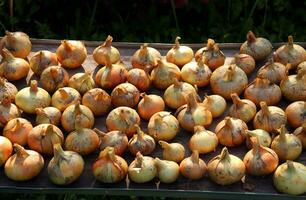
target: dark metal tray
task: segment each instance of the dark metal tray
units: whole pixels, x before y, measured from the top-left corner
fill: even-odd
[[[286,199],[290,198],[301,199],[306,199],[306,194],[299,196],[292,196],[278,193],[273,186],[272,175],[264,177],[258,177],[246,176],[244,183],[240,182],[229,186],[222,186],[212,183],[207,176],[198,181],[191,181],[181,177],[175,183],[169,184],[158,183],[155,181],[143,184],[138,184],[131,182],[128,185],[125,181],[115,184],[103,184],[95,180],[91,170],[91,166],[98,155],[98,150],[94,154],[84,157],[86,163],[84,171],[79,180],[68,186],[56,186],[49,181],[46,168],[51,157],[45,157],[45,168],[38,176],[31,180],[26,182],[17,182],[9,180],[5,175],[2,167],[0,170],[0,192],[19,193],[17,192],[28,193],[72,193],[112,195],[162,196],[165,197],[200,197],[210,199]],[[98,42],[85,42],[89,54],[82,68],[68,71],[70,75],[84,70],[96,72],[98,68],[91,55],[94,48],[101,44]],[[118,48],[122,56],[123,61],[130,67],[130,57],[139,47],[141,43],[113,43]],[[47,40],[33,39],[33,52],[40,50],[49,50],[55,52],[61,41],[55,40]],[[240,44],[234,43],[220,44],[220,47],[227,57],[226,63],[230,62],[234,54],[239,52]],[[173,142],[180,142],[186,147],[186,156],[191,155],[187,145],[191,134],[181,130]],[[229,149],[230,153],[242,158],[247,151],[246,145],[241,146]],[[163,56],[172,46],[172,44],[155,44],[149,45],[158,49]],[[95,119],[95,126],[101,130],[106,131],[105,122],[105,117],[100,117]],[[205,155],[200,156],[207,163],[211,158],[220,153],[222,147],[219,145],[216,151]],[[27,80],[18,81],[14,83],[19,89],[25,87],[30,79],[37,79],[37,77],[29,75]],[[215,119],[209,130],[214,131],[216,124],[226,116],[228,111],[226,111],[222,116]],[[210,87],[198,89],[201,99],[206,93],[210,94]],[[304,150],[298,161],[306,165],[306,154]],[[161,157],[161,150],[158,144],[156,149],[152,156],[156,156]],[[203,46],[203,44],[187,44],[195,50]],[[23,116],[35,124],[34,116],[23,114]],[[133,159],[127,152],[124,156],[129,164]],[[150,93],[163,95],[163,91],[152,89]],[[278,106],[285,108],[289,103],[283,100]],[[147,128],[147,123],[143,121],[141,126],[145,131]],[[255,71],[249,78],[249,83],[253,80],[256,74]],[[273,45],[276,49],[280,44],[278,43]],[[252,129],[252,124],[248,123],[249,129]],[[257,69],[264,63],[257,64]],[[305,47],[306,43],[299,43]],[[231,102],[227,101],[229,107]]]

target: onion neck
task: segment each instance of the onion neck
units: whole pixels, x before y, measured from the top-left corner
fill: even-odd
[[[205,127],[203,126],[198,125],[194,126],[194,134],[198,134],[204,131],[206,131]]]
[[[54,67],[50,68],[50,72],[53,79],[56,79],[59,75],[59,69],[57,68],[52,68]]]
[[[10,62],[14,60],[15,58],[13,55],[8,49],[4,48],[2,50],[3,59],[8,62]]]
[[[279,132],[280,139],[281,141],[285,141],[286,139],[286,135],[287,131],[285,125],[283,125],[285,124],[281,125]]]
[[[13,147],[14,151],[17,155],[17,157],[28,157],[29,155],[29,154],[23,147],[16,143],[14,143]]]
[[[232,93],[231,96],[231,98],[233,102],[234,106],[241,106],[239,105],[244,104],[246,103],[242,101],[237,94],[238,93]]]
[[[181,88],[182,84],[182,82],[181,82],[174,76],[171,78],[173,79],[173,83],[175,88]]]
[[[5,34],[9,40],[15,39],[14,38],[14,33],[12,32],[10,32],[6,30],[5,33]]]
[[[233,129],[233,125],[232,120],[230,117],[227,117],[223,120],[225,120],[225,127],[228,127],[229,129]]]
[[[224,147],[221,152],[220,156],[220,160],[228,160],[230,158],[229,155],[228,149],[225,147]]]
[[[263,116],[269,116],[270,114],[270,113],[267,103],[265,101],[261,101],[263,102],[260,102],[260,106],[262,111]]]
[[[113,37],[109,35],[108,35],[106,39],[102,45],[100,46],[105,47],[111,47],[112,45]]]
[[[97,134],[100,139],[100,140],[107,135],[106,134],[106,133],[96,128],[94,128],[93,131]]]
[[[175,44],[173,48],[175,49],[179,49],[180,47],[179,39],[180,41],[181,37],[178,36],[177,36],[175,40]]]
[[[73,46],[71,45],[69,41],[65,40],[63,40],[62,43],[66,51],[71,52],[73,50]]]
[[[293,43],[294,45],[293,40],[293,36],[291,35],[289,36],[288,37],[288,46],[291,48],[293,48]]]
[[[64,89],[60,88],[58,91],[60,94],[61,98],[65,100],[65,99],[69,98],[69,93]]]
[[[295,170],[294,163],[293,161],[289,160],[286,161],[287,166],[287,170],[294,171]]]
[[[199,152],[197,150],[193,150],[191,155],[190,158],[193,163],[198,164],[199,162]]]
[[[135,167],[138,168],[142,168],[143,160],[144,160],[143,155],[139,152],[136,153],[136,157],[135,162],[136,160]]]
[[[65,158],[65,153],[61,146],[61,144],[57,143],[53,145],[54,154],[54,158],[57,162],[58,161],[63,158]]]
[[[246,131],[247,135],[251,138],[252,137],[257,137],[257,135],[255,131],[247,130]]]
[[[16,119],[16,123],[14,127],[13,128],[14,130],[18,130],[22,128],[22,124],[18,118]]]
[[[262,147],[261,146],[259,142],[257,137],[251,137],[250,139],[252,143],[253,149],[253,154],[256,156],[260,157],[260,151]]]
[[[143,132],[139,126],[140,125],[135,125],[137,133],[137,140],[144,140],[144,137],[145,133]]]
[[[160,141],[158,142],[163,149],[170,149],[171,147],[171,145],[165,141]]]
[[[254,43],[256,40],[256,38],[253,32],[251,31],[250,30],[247,34],[247,42],[250,43]]]
[[[32,80],[30,83],[30,90],[31,92],[35,92],[35,94],[38,90],[38,84],[36,80]]]
[[[189,93],[188,96],[187,108],[193,110],[197,108],[198,107],[198,103],[194,94],[193,93]]]
[[[207,41],[207,46],[206,44],[207,50],[212,50],[214,48],[215,42],[213,39],[209,38]]]
[[[154,160],[155,162],[155,164],[159,171],[164,165],[163,161],[156,157]]]
[[[106,68],[111,68],[112,67],[112,63],[109,55],[108,54],[104,54],[106,55],[103,55],[105,59],[106,64],[105,62],[106,66],[105,64]]]
[[[139,56],[144,57],[146,57],[148,55],[148,51],[147,46],[148,48],[148,43],[144,43],[140,48],[139,52]]]
[[[232,81],[234,77],[235,73],[236,66],[235,64],[231,64],[226,71],[223,78],[224,78],[224,81]]]

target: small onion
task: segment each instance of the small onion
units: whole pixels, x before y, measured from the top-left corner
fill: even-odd
[[[128,147],[128,137],[121,131],[111,131],[107,133],[104,133],[96,129],[93,130],[98,133],[100,138],[100,150],[103,150],[108,147],[113,147],[116,155],[122,155]]]
[[[256,106],[253,102],[247,99],[240,99],[238,95],[236,93],[232,93],[231,96],[233,103],[233,104],[229,109],[229,115],[232,117],[240,119],[247,123],[253,119],[257,111]]]
[[[258,112],[256,114],[253,121],[253,125],[255,129],[262,129],[270,133],[274,132],[281,127],[282,124],[286,124],[287,120],[285,113],[281,108],[274,106],[267,106],[267,103],[265,102],[260,102],[260,104],[261,110]]]
[[[20,117],[21,114],[19,110],[15,104],[11,103],[10,96],[8,94],[4,94],[4,96],[1,102],[0,103],[0,127],[1,127],[5,126],[8,121],[15,118]]]
[[[213,93],[218,94],[225,98],[226,99],[231,99],[230,94],[232,93],[236,93],[240,95],[248,84],[248,80],[246,75],[243,70],[238,67],[234,64],[230,64],[232,65],[225,65],[218,68],[213,72],[211,77],[210,79],[210,83]]]
[[[108,56],[112,64],[117,63],[120,59],[120,54],[118,50],[118,49],[112,46],[113,37],[109,35],[108,35],[104,43],[93,50],[93,57],[96,62],[100,65],[106,65],[107,62],[105,57]]]
[[[40,76],[40,83],[42,87],[42,88],[51,93],[52,93],[58,89],[64,87],[68,85],[69,79],[69,75],[65,69],[59,66],[50,66],[43,70]]]
[[[0,42],[0,49],[6,48],[7,49],[12,52],[12,54],[16,57],[21,58],[25,58],[30,54],[32,46],[30,39],[28,35],[22,32],[13,32],[5,31],[5,35]]]
[[[215,43],[215,41],[213,39],[209,38],[208,39],[206,45],[204,42],[204,47],[201,48],[196,51],[195,56],[194,55],[196,62],[199,59],[201,59],[199,58],[204,55],[202,54],[205,52],[211,52],[213,50]]]
[[[149,74],[144,71],[144,70],[136,68],[134,68],[129,71],[127,75],[127,81],[135,86],[141,91],[145,91],[149,90],[149,89],[151,85],[151,80]]]
[[[287,71],[286,66],[281,63],[277,62],[274,62],[274,59],[272,58],[262,67],[258,70],[257,77],[264,78],[262,79],[267,79],[272,83],[278,84],[282,81],[281,80],[285,78],[286,76]]]
[[[297,128],[293,133],[293,134],[299,138],[302,143],[303,149],[306,149],[306,123],[303,123],[302,126]]]
[[[256,176],[262,176],[270,174],[277,168],[279,161],[277,154],[271,149],[267,147],[262,147],[264,146],[260,145],[257,139],[257,138],[252,137],[253,148],[246,153],[244,157],[243,161],[246,167],[246,171],[250,174]]]
[[[205,163],[202,159],[199,158],[199,154],[198,151],[195,150],[193,151],[191,156],[184,159],[180,164],[180,173],[185,177],[192,180],[197,180],[202,178],[205,174],[207,170],[207,167]]]
[[[280,87],[282,94],[287,100],[292,101],[305,101],[306,97],[306,83],[305,85],[306,79],[306,69],[302,69],[304,70],[299,70],[297,74],[293,75],[286,76],[281,82],[280,85]]]
[[[15,101],[15,97],[18,91],[18,90],[15,85],[7,81],[4,77],[0,77],[0,103],[4,98],[4,96],[5,94],[9,96],[11,100],[11,102],[14,102]]]
[[[134,161],[129,165],[128,170],[128,176],[131,181],[138,183],[145,183],[150,181],[154,179],[157,174],[157,169],[155,165],[155,162],[153,158],[148,156],[144,156],[139,152],[138,152]]]
[[[4,165],[7,160],[11,155],[13,151],[13,147],[11,142],[8,138],[1,136],[0,137],[0,167]]]
[[[141,118],[147,120],[148,120],[156,113],[164,110],[165,108],[165,104],[163,100],[160,96],[152,94],[148,95],[147,95],[144,93],[143,92],[140,96],[142,97],[142,101],[141,99],[138,105],[138,112]]]
[[[59,89],[53,94],[52,99],[52,106],[58,109],[62,112],[69,106],[75,104],[81,100],[81,96],[79,92],[76,89],[68,87],[64,87]]]
[[[250,149],[254,146],[253,145],[251,138],[254,137],[256,137],[258,141],[259,144],[265,147],[270,147],[272,140],[272,139],[269,133],[266,131],[262,129],[256,129],[254,130],[246,130],[246,144],[249,149]]]
[[[85,46],[83,42],[79,41],[69,40],[63,40],[60,45],[57,49],[56,52],[58,59],[58,60],[62,65],[62,66],[66,68],[73,69],[78,67],[82,65],[82,64],[85,60],[87,56],[87,51]]]
[[[48,67],[50,66],[54,66],[58,65],[57,55],[55,53],[45,50],[44,50],[36,52],[31,58],[30,61],[30,67],[33,72],[37,75],[40,76],[43,71]]]
[[[246,169],[244,164],[242,160],[238,157],[231,154],[229,154],[228,149],[224,146],[220,155],[218,155],[211,159],[207,165],[207,168],[208,174],[211,180],[216,183],[220,185],[229,185],[237,182],[240,181],[245,174]]]
[[[306,101],[296,101],[287,106],[287,107],[285,111],[288,122],[293,128],[296,128],[302,126],[302,124],[306,123]]]
[[[253,32],[251,31],[250,30],[247,34],[247,41],[242,44],[240,48],[240,53],[251,55],[255,60],[255,61],[262,60],[269,56],[271,54],[272,50],[272,45],[269,40],[266,39],[261,37],[256,38]]]
[[[88,91],[83,95],[82,100],[82,104],[86,106],[92,111],[95,116],[101,116],[107,114],[110,110],[112,105],[111,102],[111,98],[109,94],[107,92],[102,89],[99,88],[95,88]]]
[[[239,119],[229,117],[225,117],[225,119],[218,123],[215,129],[215,132],[219,140],[219,143],[223,145],[228,147],[232,147],[237,146],[243,143],[245,139],[246,131],[248,127],[245,122]]]
[[[234,63],[246,73],[246,75],[250,75],[254,70],[256,66],[256,65],[255,61],[253,57],[247,54],[236,54],[234,57],[233,63]]]
[[[12,180],[17,181],[27,181],[33,178],[39,174],[42,170],[44,166],[44,160],[42,156],[38,153],[36,151],[23,149],[23,147],[17,144],[14,144],[13,147],[15,154],[10,157],[6,162],[4,167],[4,171],[7,177]]]
[[[179,41],[181,38],[177,36],[175,40],[175,45],[167,52],[166,56],[166,60],[169,62],[173,63],[178,66],[181,67],[192,60],[194,56],[193,50],[189,47],[188,46],[180,45]]]
[[[278,155],[279,159],[284,161],[287,160],[294,160],[298,158],[302,152],[302,144],[299,138],[293,134],[291,134],[287,133],[287,131],[284,124],[283,124],[280,129],[279,131],[279,135],[274,138],[272,142],[271,147],[276,153]]]
[[[33,127],[31,123],[27,120],[23,118],[13,118],[15,119],[11,119],[6,125],[3,130],[3,136],[7,137],[12,143],[16,143],[22,146],[24,146],[27,144],[27,140],[29,132],[31,131]]]
[[[169,143],[160,140],[159,142],[158,142],[163,150],[162,152],[163,158],[163,159],[176,162],[178,163],[182,161],[185,157],[185,149],[183,145],[179,143]]]
[[[70,78],[68,83],[69,87],[76,89],[80,94],[84,94],[85,93],[91,89],[93,89],[95,87],[95,83],[92,77],[91,78],[91,73],[87,72],[85,73],[77,73],[75,74],[71,77]]]
[[[92,170],[94,175],[97,180],[102,182],[103,183],[114,183],[118,182],[122,180],[126,177],[128,170],[128,166],[125,160],[121,157],[117,155],[115,155],[113,147],[107,147],[107,148],[100,152],[99,156],[92,166]]]
[[[158,140],[168,141],[172,140],[177,134],[178,133],[180,128],[178,120],[169,112],[163,111],[154,114],[150,119],[148,125],[148,134],[152,136],[155,140],[160,141]]]
[[[61,111],[54,107],[46,107],[44,108],[36,108],[36,124],[52,124],[58,126],[60,124],[61,118]]]
[[[133,107],[137,106],[138,103],[140,98],[140,93],[138,89],[133,85],[129,83],[121,83],[114,88],[111,94],[111,99],[112,103],[115,107],[124,106],[133,108]]]
[[[204,126],[202,126],[196,125],[198,126],[194,126],[194,133],[190,139],[189,142],[189,147],[193,152],[193,150],[197,150],[200,154],[203,154],[215,151],[218,145],[218,138],[215,133],[212,132],[208,130],[206,130]]]
[[[203,100],[203,104],[211,113],[213,118],[214,118],[218,117],[222,115],[226,109],[227,104],[226,103],[225,99],[222,96],[218,95],[209,95],[205,94],[205,99]]]
[[[155,162],[157,169],[157,176],[160,182],[165,183],[172,183],[176,181],[179,177],[180,173],[179,169],[179,165],[176,162],[172,161],[164,160],[160,160],[159,158],[155,158]]]
[[[272,83],[267,79],[260,78],[256,78],[245,90],[244,92],[244,96],[245,98],[250,100],[257,105],[259,105],[261,101],[265,101],[268,105],[275,105],[281,100],[281,96],[282,94],[279,86],[273,83]]]
[[[49,106],[51,103],[51,98],[48,92],[45,90],[37,86],[37,82],[36,80],[32,80],[29,87],[24,88],[17,93],[15,99],[16,105],[20,108],[25,112],[31,114],[35,114],[35,109],[40,107],[43,108]]]
[[[146,134],[140,129],[139,125],[135,125],[137,132],[137,134],[134,134],[132,138],[129,140],[128,147],[132,155],[136,155],[138,151],[139,152],[144,155],[148,155],[152,153],[154,150],[156,145],[154,140],[150,135]]]

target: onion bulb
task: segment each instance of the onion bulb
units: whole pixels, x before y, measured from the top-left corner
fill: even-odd
[[[140,98],[140,93],[138,89],[133,85],[129,83],[121,83],[114,88],[111,94],[111,100],[113,105],[117,107],[122,106],[130,107],[132,108],[136,106],[137,106],[138,103]]]
[[[23,147],[17,144],[14,144],[13,147],[15,154],[10,157],[6,162],[4,167],[4,171],[7,177],[12,180],[17,181],[27,181],[33,178],[39,174],[43,168],[44,166],[44,160],[42,156],[38,153],[36,151],[23,149]]]
[[[222,96],[218,95],[209,95],[205,94],[205,99],[203,100],[203,104],[211,113],[213,118],[214,118],[218,117],[222,115],[226,109],[227,104],[226,103],[225,99]]]
[[[216,183],[220,185],[229,185],[237,182],[240,181],[245,174],[246,169],[244,164],[242,160],[238,157],[229,153],[227,148],[225,147],[224,147],[220,155],[218,155],[211,159],[207,165],[207,168],[208,174],[211,180]]]
[[[129,165],[128,170],[128,176],[131,181],[138,183],[145,183],[150,181],[154,179],[157,174],[157,169],[155,165],[155,160],[151,157],[147,156],[143,156],[140,152],[138,152],[134,161]]]
[[[94,175],[97,180],[102,182],[103,183],[115,183],[120,181],[124,179],[126,176],[128,172],[128,166],[125,160],[121,157],[117,155],[115,155],[113,147],[107,147],[107,148],[100,152],[99,156],[92,166],[92,170]]]
[[[157,176],[160,182],[165,183],[172,183],[176,181],[180,175],[179,166],[176,162],[172,161],[164,160],[160,160],[159,158],[155,158],[155,162],[157,169]]]
[[[211,77],[210,80],[211,90],[212,88],[213,93],[218,94],[220,95],[226,99],[230,99],[231,97],[230,98],[231,93],[236,93],[239,95],[243,92],[248,83],[248,79],[246,75],[243,70],[238,67],[234,64],[230,64],[232,65],[225,65],[218,68],[213,72]]]
[[[196,125],[198,126],[194,126],[194,133],[190,139],[189,142],[189,147],[193,152],[193,150],[197,150],[200,154],[203,154],[215,151],[218,145],[218,138],[215,133],[212,132],[208,130],[206,130],[204,126],[202,126]]]
[[[303,149],[306,149],[306,123],[303,123],[302,126],[297,128],[293,133],[293,134],[299,138],[302,143]]]
[[[281,63],[277,62],[274,62],[274,59],[272,58],[262,67],[258,70],[257,77],[264,78],[262,79],[267,79],[272,83],[278,84],[282,81],[281,80],[285,78],[287,73],[287,69],[286,66]]]
[[[13,151],[13,147],[11,142],[8,138],[1,136],[0,137],[0,167],[4,165],[7,160],[11,155]]]
[[[69,75],[65,69],[59,66],[50,66],[43,70],[40,76],[40,83],[42,87],[42,88],[51,93],[52,93],[58,89],[64,87],[68,85],[69,79]]]
[[[37,75],[40,76],[41,74],[47,67],[52,66],[57,66],[58,64],[57,56],[55,53],[45,50],[44,50],[36,52],[31,58],[30,61],[30,67],[33,72]]]
[[[175,40],[175,45],[167,52],[166,56],[166,60],[171,63],[173,63],[178,66],[181,67],[186,64],[190,62],[193,59],[194,55],[193,51],[190,47],[186,46],[180,44],[179,41],[181,38],[177,36]]]
[[[132,138],[129,140],[128,147],[132,155],[136,155],[138,151],[139,152],[144,155],[148,155],[152,153],[154,150],[156,145],[154,139],[149,135],[144,133],[139,126],[140,125],[135,125],[137,133],[138,134],[134,134]]]
[[[127,81],[135,86],[141,91],[145,91],[149,90],[149,89],[151,85],[151,79],[148,73],[141,69],[135,68],[129,71],[127,75]]]
[[[85,93],[91,89],[93,89],[95,87],[95,83],[92,77],[91,78],[91,73],[87,72],[85,73],[77,73],[75,74],[71,77],[70,78],[68,83],[69,87],[76,89],[80,94],[84,94]]]
[[[286,99],[290,101],[305,101],[306,97],[306,83],[305,85],[306,79],[306,69],[305,69],[297,71],[297,74],[286,76],[282,81],[281,80],[280,87],[282,94],[285,98]]]
[[[296,128],[302,126],[302,124],[306,123],[306,101],[296,101],[287,106],[287,107],[285,111],[288,122],[293,128]]]
[[[64,87],[59,89],[53,94],[52,99],[52,106],[58,109],[62,112],[69,106],[77,103],[80,102],[81,98],[81,96],[79,92],[75,89],[70,87]]]
[[[79,41],[69,40],[63,40],[60,45],[57,49],[56,52],[58,59],[58,60],[62,65],[62,66],[66,68],[73,69],[78,67],[82,65],[82,64],[85,60],[87,56],[87,51],[85,46],[83,42]]]
[[[155,140],[160,141],[158,140],[168,141],[172,140],[177,134],[178,133],[180,128],[178,120],[169,112],[163,111],[154,114],[150,119],[148,125],[148,134],[152,136]]]
[[[64,151],[61,146],[60,144],[55,144],[54,147],[54,156],[50,161],[48,165],[48,174],[49,178],[54,184],[61,185],[67,185],[72,183],[76,181],[81,175],[84,169],[84,161],[82,157],[77,153],[73,151]]]
[[[21,113],[20,112],[16,105],[12,103],[11,102],[10,96],[8,94],[4,94],[4,96],[1,102],[0,103],[0,127],[1,127],[5,126],[8,121],[15,118],[20,117]]]
[[[107,114],[110,110],[112,105],[111,102],[111,98],[109,94],[105,91],[103,89],[97,88],[93,88],[85,93],[82,98],[82,103],[83,105],[88,107],[93,113],[96,116],[101,116]]]
[[[211,52],[213,50],[215,43],[215,41],[213,39],[209,38],[208,39],[206,45],[204,42],[204,47],[201,48],[196,51],[195,56],[194,55],[196,62],[199,58],[200,59],[201,56],[203,56],[203,53],[207,52]]]
[[[262,129],[270,133],[275,132],[280,128],[282,124],[286,124],[287,120],[285,113],[281,108],[274,106],[267,106],[267,103],[265,102],[260,102],[260,104],[261,110],[258,112],[256,114],[253,121],[253,125],[255,129]]]
[[[60,124],[61,118],[61,111],[54,107],[46,107],[44,108],[36,108],[36,124],[52,124],[58,126]]]
[[[27,144],[27,140],[29,132],[31,131],[33,127],[31,123],[27,120],[23,118],[13,118],[15,119],[11,119],[6,125],[3,130],[3,136],[7,137],[12,143],[16,143],[22,146],[24,146]]]
[[[32,46],[30,39],[28,35],[22,32],[13,32],[5,31],[5,35],[0,42],[0,49],[6,48],[7,49],[16,57],[20,58],[24,58],[24,59],[30,54]]]
[[[272,140],[272,139],[269,133],[266,131],[262,129],[257,129],[253,130],[246,130],[246,144],[249,149],[251,149],[253,145],[251,138],[254,137],[256,137],[258,141],[259,144],[265,147],[270,147]]]
[[[117,63],[120,59],[120,54],[117,48],[113,47],[112,45],[113,37],[109,35],[108,35],[106,39],[103,44],[97,47],[93,52],[93,57],[96,62],[100,65],[105,65],[107,64],[106,57],[107,56],[109,57],[110,61],[112,64]]]
[[[165,108],[165,104],[163,100],[160,96],[152,94],[148,95],[147,96],[144,92],[140,95],[142,98],[138,104],[138,112],[141,118],[147,120],[148,120],[152,117],[151,116],[158,112],[163,111]]]
[[[246,167],[246,171],[250,174],[256,176],[262,176],[270,174],[277,168],[279,161],[277,154],[271,149],[267,147],[260,145],[257,139],[257,138],[252,137],[253,148],[246,153],[244,157],[243,161]]]
[[[43,108],[49,106],[51,103],[51,98],[48,92],[45,90],[37,86],[37,81],[33,79],[30,83],[30,87],[23,88],[23,89],[19,91],[16,95],[15,100],[16,105],[20,108],[25,112],[31,114],[35,114],[35,109],[38,108]]]
[[[300,70],[306,70],[306,61],[304,61],[300,63],[297,67],[296,72],[298,72]]]
[[[109,147],[113,147],[116,155],[120,155],[124,153],[128,146],[128,137],[121,131],[112,131],[105,133],[104,133],[97,129],[94,129],[95,132],[97,132],[100,138],[100,149],[103,150],[109,146]]]
[[[256,38],[253,32],[251,31],[250,30],[247,34],[247,41],[242,44],[240,48],[240,53],[247,54],[251,56],[256,60],[254,61],[263,60],[269,56],[271,54],[272,50],[272,45],[269,40],[266,39],[261,37]]]
[[[197,180],[202,178],[205,174],[207,170],[207,167],[204,161],[200,158],[199,159],[199,154],[197,150],[195,150],[193,151],[191,156],[184,159],[180,164],[180,173],[185,177],[192,180]]]
[[[236,93],[232,93],[231,96],[233,103],[231,107],[229,109],[229,115],[232,117],[240,119],[247,123],[253,119],[256,113],[256,105],[251,101],[247,99],[240,99],[238,95]]]
[[[159,142],[158,142],[163,150],[163,152],[162,150],[163,159],[173,161],[178,163],[182,161],[185,157],[185,149],[183,145],[179,143],[169,143],[160,140]]]
[[[18,90],[15,85],[7,81],[4,77],[0,77],[0,103],[4,98],[4,96],[5,94],[9,96],[11,100],[11,102],[14,102],[15,101],[15,97],[18,91]]]
[[[237,54],[234,56],[234,60],[231,62],[234,63],[246,73],[246,75],[250,75],[254,70],[256,66],[256,65],[255,61],[253,57],[247,54]]]
[[[215,132],[219,140],[219,143],[223,145],[228,147],[232,147],[237,146],[243,143],[245,139],[246,131],[248,127],[245,122],[240,119],[233,118],[229,117],[225,117],[225,119],[218,123],[215,129]]]

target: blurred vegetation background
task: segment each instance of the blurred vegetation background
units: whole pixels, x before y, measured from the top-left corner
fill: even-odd
[[[89,40],[104,40],[108,34],[112,35],[115,41],[144,42],[158,42],[171,43],[177,35],[182,36],[182,42],[199,43],[206,41],[208,37],[213,38],[218,42],[241,42],[245,40],[246,31],[252,30],[258,35],[266,37],[275,42],[286,41],[288,35],[293,35],[296,41],[306,41],[306,0],[181,0],[87,0],[54,0],[50,1],[40,0],[0,0],[0,35],[4,35],[5,30],[25,32],[34,38],[70,39]]]

